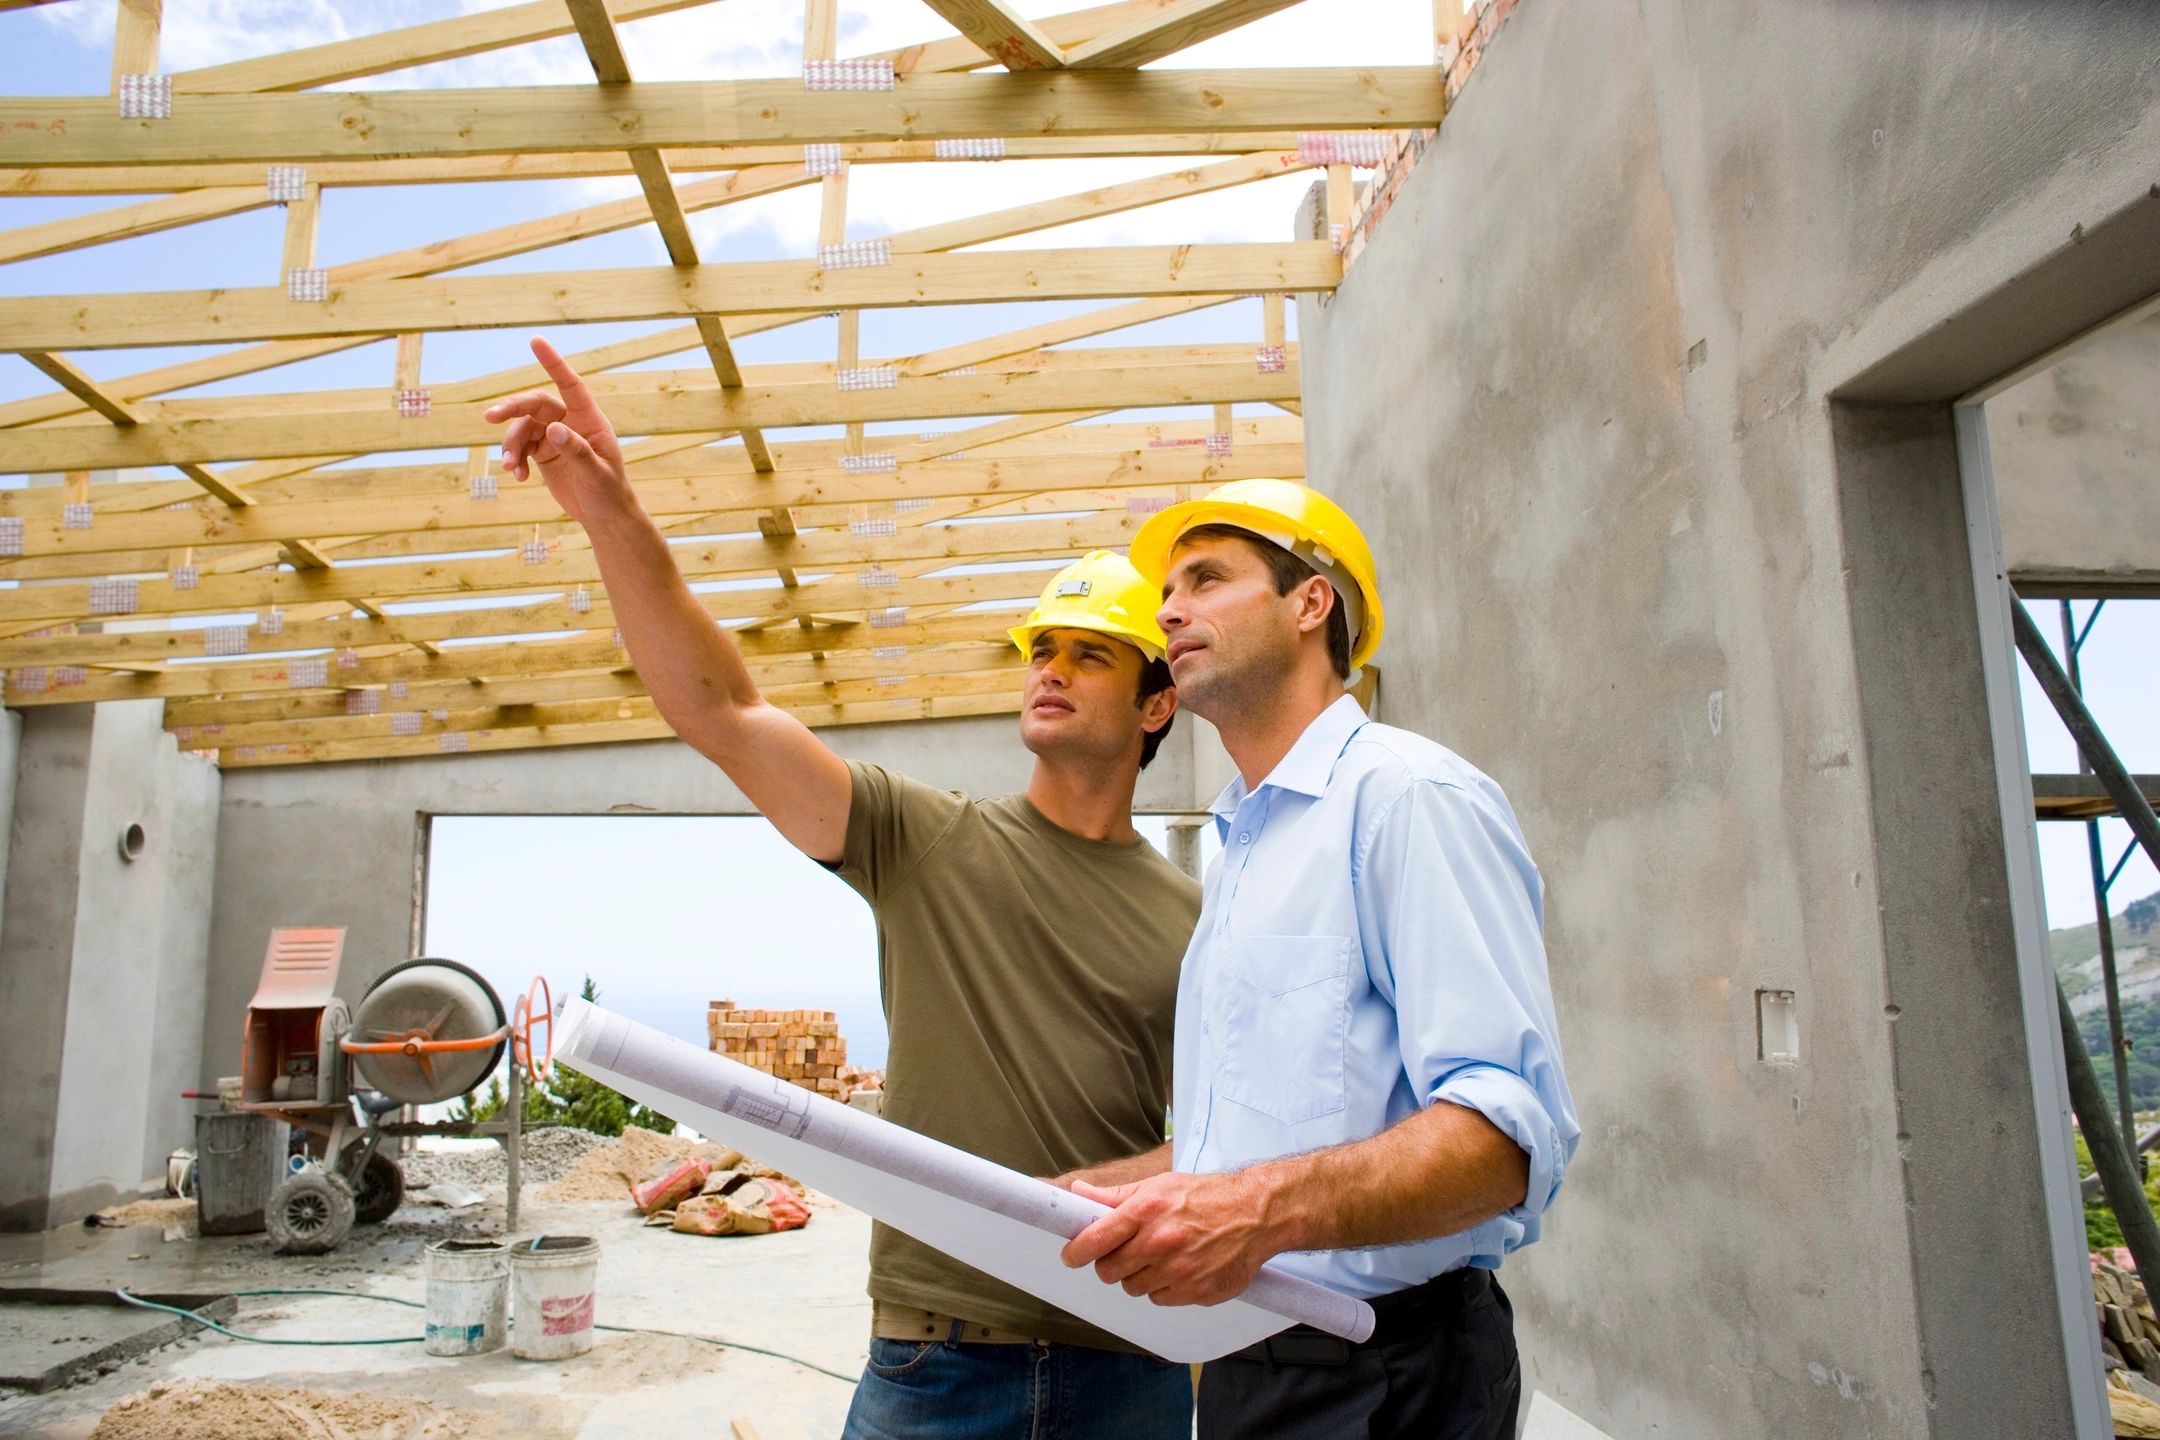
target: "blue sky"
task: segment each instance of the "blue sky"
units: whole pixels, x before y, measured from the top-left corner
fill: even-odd
[[[749,1008],[827,1008],[838,1012],[852,1064],[883,1066],[887,1034],[879,1003],[875,933],[869,908],[852,889],[795,850],[762,818],[636,817],[441,817],[432,826],[427,950],[479,968],[510,1004],[537,973],[574,990],[589,973],[600,987],[603,1005],[702,1045],[707,1002],[725,997]],[[1141,833],[1167,853],[1163,818],[1136,817]]]

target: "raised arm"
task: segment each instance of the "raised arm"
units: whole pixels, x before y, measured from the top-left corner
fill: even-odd
[[[663,536],[629,485],[618,438],[578,374],[544,339],[534,337],[531,348],[560,393],[526,392],[491,405],[484,418],[502,424],[504,467],[522,482],[535,464],[553,496],[589,536],[622,639],[660,714],[683,740],[714,761],[789,841],[816,860],[836,863],[843,855],[851,792],[848,767],[798,720],[763,699],[737,645],[684,583]]]

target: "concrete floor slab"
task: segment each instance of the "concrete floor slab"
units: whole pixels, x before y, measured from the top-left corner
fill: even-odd
[[[606,1333],[590,1354],[561,1362],[522,1362],[506,1352],[455,1359],[428,1357],[417,1344],[375,1346],[257,1345],[209,1335],[167,1347],[87,1384],[39,1396],[0,1391],[0,1435],[85,1440],[107,1408],[161,1380],[197,1379],[412,1397],[468,1418],[472,1440],[511,1436],[591,1439],[673,1432],[690,1419],[705,1433],[724,1434],[732,1417],[747,1417],[768,1440],[837,1436],[852,1396],[852,1384],[781,1358],[654,1333]],[[520,1234],[577,1233],[598,1238],[601,1250],[596,1308],[599,1324],[717,1338],[797,1357],[849,1377],[861,1370],[868,1334],[867,1217],[824,1197],[812,1197],[813,1222],[802,1230],[761,1237],[697,1238],[643,1227],[617,1205],[526,1202]],[[224,1293],[277,1287],[351,1290],[418,1301],[424,1299],[424,1246],[439,1238],[503,1233],[499,1191],[484,1208],[453,1213],[410,1206],[382,1225],[358,1228],[341,1251],[322,1257],[275,1257],[261,1235],[165,1241],[157,1229],[65,1230],[0,1238],[0,1284]],[[419,1311],[355,1298],[242,1295],[233,1328],[282,1342],[420,1334]]]
[[[42,1393],[77,1383],[150,1351],[200,1332],[202,1327],[185,1318],[132,1307],[110,1295],[87,1291],[62,1291],[0,1287],[0,1386]],[[154,1299],[218,1321],[229,1320],[236,1306],[231,1297],[158,1295]]]

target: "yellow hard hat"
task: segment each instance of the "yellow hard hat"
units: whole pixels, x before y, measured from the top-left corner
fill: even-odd
[[[1060,570],[1045,587],[1026,622],[1007,631],[1023,655],[1030,653],[1037,634],[1048,629],[1075,628],[1106,634],[1135,645],[1150,661],[1163,659],[1167,641],[1154,617],[1161,604],[1159,587],[1146,581],[1123,554],[1099,549]]]
[[[1152,516],[1134,538],[1129,555],[1133,564],[1158,590],[1168,576],[1171,552],[1183,534],[1200,526],[1222,524],[1248,531],[1291,551],[1332,583],[1344,605],[1351,638],[1350,668],[1354,673],[1378,648],[1385,623],[1370,546],[1351,516],[1330,498],[1304,485],[1282,479],[1250,479],[1227,482],[1200,499],[1171,506]]]

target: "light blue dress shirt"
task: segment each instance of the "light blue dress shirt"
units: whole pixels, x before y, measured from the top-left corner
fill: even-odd
[[[1256,790],[1236,777],[1212,806],[1223,848],[1206,881],[1204,907],[1180,973],[1173,1074],[1174,1169],[1205,1174],[1369,1137],[1435,1101],[1479,1110],[1530,1157],[1525,1203],[1467,1231],[1414,1244],[1281,1255],[1282,1267],[1361,1299],[1404,1289],[1465,1264],[1497,1269],[1504,1255],[1535,1241],[1580,1135],[1561,1060],[1542,939],[1542,884],[1506,798],[1496,783],[1440,745],[1409,732],[1372,722],[1348,695],[1320,714]]]

